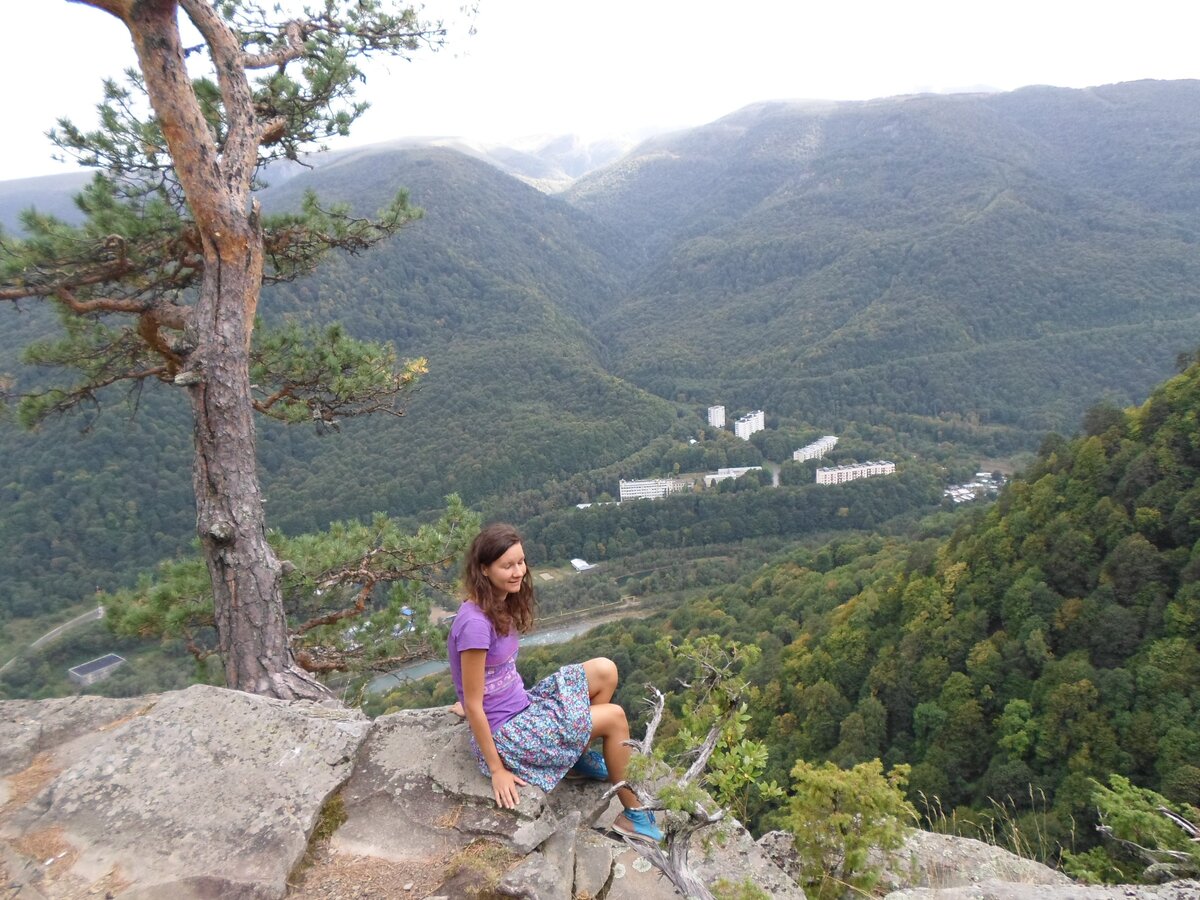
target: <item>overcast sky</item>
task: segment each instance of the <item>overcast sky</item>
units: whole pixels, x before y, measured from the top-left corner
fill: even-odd
[[[775,99],[864,99],[923,91],[1011,89],[1030,84],[1082,87],[1147,78],[1200,78],[1200,4],[1190,0],[1088,0],[1008,0],[991,3],[931,0],[742,0],[737,4],[712,0],[479,0],[474,36],[453,21],[449,45],[438,54],[372,66],[363,94],[373,107],[343,147],[405,136],[455,135],[500,142],[534,134],[629,135],[702,124],[756,101]],[[0,103],[4,108],[0,179],[59,172],[44,134],[62,114],[84,127],[92,125],[102,76],[119,74],[133,59],[126,31],[111,15],[63,0],[4,0],[4,27],[0,40]],[[429,2],[431,14],[454,20],[460,0]]]

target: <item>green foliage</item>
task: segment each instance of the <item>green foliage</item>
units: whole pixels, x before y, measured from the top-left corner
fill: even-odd
[[[902,845],[909,829],[916,819],[916,812],[903,796],[910,769],[907,765],[897,765],[884,774],[882,763],[878,759],[843,770],[829,762],[817,766],[799,759],[792,770],[793,788],[780,822],[794,834],[804,887],[811,897],[830,898],[841,897],[847,888],[868,893],[878,880],[880,868],[868,864],[868,855],[872,849],[886,854]]]
[[[657,647],[675,667],[677,679],[687,686],[687,699],[674,738],[663,748],[666,753],[689,754],[704,744],[706,733],[719,725],[719,731],[701,784],[724,807],[731,810],[739,819],[745,819],[748,800],[752,790],[765,801],[776,801],[784,795],[776,782],[761,780],[769,755],[764,743],[747,739],[747,702],[750,686],[741,673],[759,660],[760,652],[756,646],[736,643],[725,644],[713,635],[686,639],[677,646],[664,638]],[[686,800],[676,799],[669,802],[684,804],[675,808],[692,808]]]
[[[408,360],[402,367],[397,365],[395,350],[391,345],[356,340],[345,334],[341,326],[305,330],[293,323],[288,323],[273,331],[255,328],[256,344],[252,351],[251,374],[256,395],[255,407],[268,416],[293,424],[316,420],[319,427],[335,427],[342,417],[382,411],[400,414],[396,405],[401,394],[411,390],[419,377],[428,372],[425,359]]]
[[[1169,812],[1191,822],[1194,828],[1200,820],[1200,808],[1173,804],[1156,792],[1133,785],[1127,778],[1115,774],[1108,777],[1109,787],[1093,780],[1091,798],[1096,807],[1102,832],[1106,838],[1104,844],[1082,854],[1064,854],[1064,868],[1073,877],[1092,883],[1117,882],[1157,882],[1167,878],[1189,878],[1200,874],[1200,848],[1193,837],[1163,814]]]
[[[721,877],[712,886],[712,891],[716,900],[771,900],[770,895],[748,879],[735,883]]]
[[[446,596],[451,567],[479,526],[479,518],[451,494],[441,518],[411,531],[381,513],[368,522],[337,522],[324,532],[289,538],[277,533],[270,535],[272,546],[285,565],[283,594],[295,651],[301,662],[317,673],[387,667],[435,652],[430,642],[439,633],[429,625],[430,598]],[[211,587],[205,565],[197,556],[162,563],[153,578],[145,574],[136,587],[105,597],[110,625],[118,635],[183,640],[199,660],[214,652],[213,613]]]

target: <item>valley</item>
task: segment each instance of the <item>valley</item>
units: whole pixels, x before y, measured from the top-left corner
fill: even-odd
[[[762,779],[787,785],[797,761],[910,766],[907,788],[982,836],[997,822],[988,798],[1007,798],[1013,823],[1045,835],[1053,863],[1093,851],[1095,786],[1116,773],[1182,804],[1200,805],[1198,392],[1200,332],[1199,82],[1174,81],[826,104],[759,103],[700,128],[654,138],[550,195],[479,157],[446,146],[380,145],[266,179],[260,199],[271,214],[297,209],[310,189],[368,215],[403,186],[425,215],[383,245],[332,259],[309,278],[268,286],[258,311],[263,320],[383,339],[427,368],[399,416],[303,425],[259,424],[259,463],[272,543],[295,556],[287,603],[297,622],[317,603],[326,557],[351,558],[350,536],[506,519],[518,525],[536,565],[563,571],[577,558],[598,568],[538,584],[546,622],[635,600],[640,615],[605,623],[563,646],[531,646],[521,659],[527,681],[583,655],[610,655],[622,669],[621,703],[640,710],[642,685],[678,682],[669,644],[708,638],[755,649],[746,668],[745,738],[770,750]],[[83,412],[22,431],[12,408],[0,431],[0,619],[13,663],[0,677],[6,698],[68,694],[67,667],[112,651],[130,662],[95,691],[129,695],[221,679],[215,657],[197,664],[186,645],[210,634],[194,547],[190,426],[178,392],[164,383],[140,392],[101,391]],[[79,374],[33,363],[54,354],[55,318],[45,308],[0,308],[0,383],[7,394],[50,390]],[[91,624],[31,654],[18,649],[93,602],[97,592],[158,602],[125,615],[120,637]],[[367,598],[380,613],[403,601],[421,615],[455,600],[451,565],[434,575],[382,584]],[[668,481],[724,469],[747,471],[701,489],[619,504],[622,481]],[[411,636],[381,613],[378,627],[394,659],[436,658],[445,636],[432,624]],[[448,703],[444,678],[389,688],[372,708]],[[741,439],[707,419],[714,397],[735,411],[766,410],[762,429]],[[815,484],[817,467],[894,460],[896,472],[836,485]],[[942,492],[994,470],[1013,477],[991,500],[959,504]],[[739,800],[756,830],[779,826],[788,810],[748,788]],[[661,745],[681,753],[689,712],[672,693]],[[839,439],[823,459],[793,460],[793,451],[832,433]],[[25,188],[0,193],[5,234],[21,228],[8,197],[32,200]],[[345,685],[349,697],[378,673],[356,672]],[[48,182],[44,209],[70,214]]]

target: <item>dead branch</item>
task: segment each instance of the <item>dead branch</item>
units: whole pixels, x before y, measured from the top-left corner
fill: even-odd
[[[719,809],[711,812],[697,801],[684,817],[671,816],[663,824],[666,849],[624,836],[625,842],[660,871],[684,896],[698,900],[713,900],[713,896],[706,885],[692,870],[688,859],[691,839],[695,832],[720,822],[725,817],[725,810]],[[700,778],[730,718],[736,714],[739,705],[735,700],[725,715],[712,725],[692,764],[684,775],[674,781],[673,786],[684,789]],[[655,686],[647,685],[654,698],[647,701],[654,709],[642,741],[631,740],[627,743],[646,756],[651,753],[656,732],[664,712],[665,698]],[[619,788],[626,787],[633,791],[645,807],[660,810],[664,808],[661,802],[632,783],[622,782],[610,787],[604,794],[605,799],[613,796]]]
[[[1163,881],[1195,876],[1200,870],[1200,858],[1193,852],[1146,847],[1134,841],[1116,836],[1111,826],[1100,824],[1096,829],[1104,838],[1115,844],[1134,857],[1139,857],[1148,864],[1143,874],[1148,880]],[[1161,806],[1157,810],[1187,834],[1192,841],[1200,841],[1200,829],[1193,823]]]

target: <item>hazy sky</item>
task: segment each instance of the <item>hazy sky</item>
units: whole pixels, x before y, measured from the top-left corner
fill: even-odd
[[[500,141],[535,134],[634,135],[650,130],[703,124],[755,101],[786,98],[863,99],[915,92],[1014,88],[1030,84],[1080,87],[1146,78],[1200,78],[1200,4],[1189,0],[1088,0],[1009,0],[989,3],[931,0],[743,0],[739,3],[686,0],[480,0],[473,36],[455,24],[448,46],[438,54],[372,66],[363,94],[374,105],[345,146],[404,136],[453,135]],[[43,135],[62,114],[84,127],[92,125],[102,76],[119,74],[133,59],[126,31],[108,14],[63,0],[4,0],[4,27],[0,42],[0,102],[4,109],[0,179],[64,171],[50,160],[51,147]],[[461,0],[429,2],[429,14],[453,20]]]

